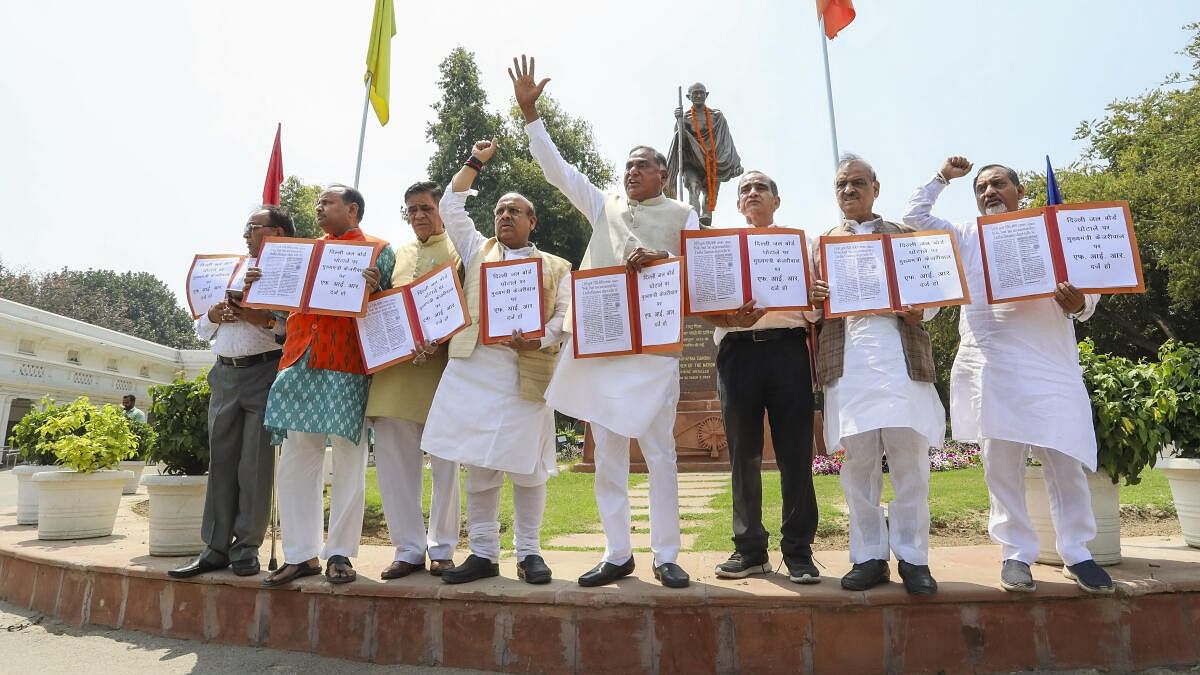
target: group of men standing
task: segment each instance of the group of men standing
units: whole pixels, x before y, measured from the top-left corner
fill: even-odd
[[[416,241],[395,249],[360,230],[366,202],[356,189],[334,184],[321,193],[315,211],[328,240],[378,241],[382,253],[363,274],[373,291],[401,286],[448,262],[460,268],[472,323],[444,344],[418,344],[415,358],[367,377],[358,351],[353,318],[294,312],[289,316],[242,307],[232,298],[213,307],[197,324],[198,335],[211,341],[219,360],[210,373],[212,466],[204,523],[205,553],[171,575],[185,577],[230,566],[236,574],[255,575],[271,502],[272,440],[282,439],[277,488],[285,565],[263,580],[270,587],[322,572],[332,584],[352,582],[363,517],[367,427],[373,428],[380,489],[396,556],[381,576],[391,580],[425,569],[452,584],[499,575],[501,486],[506,475],[513,486],[513,529],[518,578],[537,585],[553,577],[539,549],[547,480],[554,470],[554,410],[589,421],[595,445],[595,493],[607,544],[602,561],[577,580],[583,586],[605,585],[634,572],[628,483],[630,439],[637,439],[649,469],[650,534],[654,575],[665,587],[687,587],[690,577],[677,563],[681,541],[673,425],[679,394],[677,355],[641,355],[580,359],[562,345],[570,331],[570,262],[540,250],[529,240],[537,224],[537,207],[521,193],[506,193],[494,207],[495,237],[481,235],[464,207],[474,181],[499,148],[487,140],[475,143],[471,156],[446,189],[431,182],[415,183],[403,196]],[[751,301],[729,315],[714,316],[718,384],[732,467],[734,553],[714,571],[724,578],[772,572],[762,514],[761,462],[766,414],[779,467],[783,501],[782,554],[791,582],[820,582],[812,555],[818,511],[812,479],[813,385],[824,391],[825,444],[846,449],[841,479],[849,509],[851,570],[840,582],[848,590],[866,590],[889,579],[891,553],[907,591],[919,595],[937,592],[928,561],[930,448],[942,445],[946,413],[936,392],[931,342],[923,326],[937,311],[905,309],[891,314],[825,320],[819,312],[766,312]],[[954,156],[913,196],[902,223],[888,222],[872,211],[880,184],[869,162],[849,155],[837,168],[834,193],[844,218],[827,236],[943,229],[957,234],[973,299],[961,312],[962,340],[952,374],[951,419],[956,438],[981,442],[991,503],[990,533],[1002,546],[1001,584],[1010,591],[1033,590],[1029,564],[1037,557],[1037,539],[1025,508],[1021,471],[1031,450],[1043,462],[1065,572],[1089,592],[1112,592],[1112,582],[1086,550],[1096,531],[1083,468],[1095,469],[1095,437],[1077,358],[1072,322],[1090,317],[1097,300],[1063,283],[1054,299],[987,305],[975,225],[956,226],[930,215],[932,204],[947,183],[970,172],[970,162]],[[622,194],[605,194],[560,156],[535,107],[548,79],[536,80],[534,60],[521,57],[509,72],[533,156],[550,182],[585,216],[593,231],[580,269],[624,265],[632,269],[680,253],[680,231],[700,227],[696,210],[664,196],[668,159],[648,145],[632,148],[625,163]],[[479,339],[480,269],[484,262],[541,258],[544,336],[485,346]],[[781,201],[777,183],[762,171],[748,171],[738,181],[737,204],[749,227],[771,227]],[[1014,210],[1024,194],[1014,171],[989,164],[974,179],[981,214]],[[294,236],[292,222],[276,207],[252,213],[243,233],[252,257],[266,235]],[[459,466],[465,466],[469,555],[460,565],[452,563],[459,530]],[[327,540],[322,537],[322,483],[326,438],[333,443],[333,479]],[[422,513],[422,466],[428,453],[433,481],[428,529]],[[886,513],[880,504],[884,456],[897,494]],[[828,296],[828,284],[815,279],[809,293],[815,307]],[[809,332],[816,331],[815,371],[809,353]],[[247,286],[262,276],[251,268]]]

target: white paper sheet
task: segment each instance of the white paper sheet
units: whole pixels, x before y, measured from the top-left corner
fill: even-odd
[[[1026,296],[1053,293],[1056,287],[1052,257],[1045,220],[1041,214],[981,226],[992,300],[997,301]]]
[[[622,271],[606,275],[572,279],[574,291],[573,313],[577,356],[611,352],[627,352],[633,349],[630,313],[629,291],[626,274]]]
[[[368,304],[367,315],[356,319],[358,333],[365,366],[369,372],[381,365],[410,355],[415,350],[415,343],[405,306],[404,293],[393,293],[371,300]]]
[[[883,241],[879,239],[861,241],[832,242],[825,244],[823,252],[829,288],[828,310],[830,314],[865,311],[881,311],[890,309],[890,287],[884,258]]]
[[[257,266],[257,258],[251,257],[246,257],[236,268],[229,282],[227,290],[235,293],[239,295],[244,291],[246,271],[251,267]]]
[[[766,308],[779,307],[796,307],[808,305],[808,282],[805,272],[805,249],[802,243],[804,232],[781,232],[770,234],[747,234],[748,260],[751,284],[751,294],[758,307]]]
[[[716,236],[689,238],[685,240],[686,267],[688,278],[689,305],[691,312],[696,313],[733,310],[744,304],[744,297],[740,238],[736,233],[725,236]]]
[[[308,302],[308,309],[357,313],[361,311],[364,299],[368,292],[367,281],[361,272],[370,266],[374,247],[342,243],[334,241],[326,241],[313,275],[312,290]]]
[[[263,276],[253,284],[247,293],[244,304],[252,304],[270,305],[299,309],[303,298],[307,273],[316,244],[312,242],[275,242],[269,241],[263,243],[259,253],[258,266]]]
[[[960,300],[964,298],[963,283],[951,233],[940,232],[910,237],[896,237],[891,239],[892,255],[896,276],[898,294],[902,305],[916,305]]]
[[[440,272],[417,284],[413,284],[410,288],[416,313],[426,342],[441,340],[455,331],[469,321],[457,283],[457,276],[453,266],[447,266]]]
[[[639,303],[641,343],[643,347],[671,344],[680,341],[683,317],[682,294],[682,273],[680,260],[675,260],[666,263],[645,267],[637,274],[637,290]]]
[[[188,301],[194,318],[198,318],[225,297],[226,288],[231,276],[243,257],[230,255],[218,257],[196,257],[187,280]]]
[[[1138,286],[1138,279],[1129,231],[1124,209],[1119,207],[1100,207],[1102,208],[1061,210],[1056,214],[1068,279],[1077,288],[1129,288]]]
[[[487,295],[482,299],[487,312],[487,338],[511,337],[515,329],[527,333],[536,333],[544,328],[541,315],[542,311],[541,281],[536,258],[513,264],[481,267],[486,280]]]

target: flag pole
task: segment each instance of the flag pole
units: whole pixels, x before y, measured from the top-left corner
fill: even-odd
[[[686,140],[684,132],[684,124],[682,114],[684,113],[682,103],[682,87],[677,87],[678,103],[681,112],[681,116],[677,121],[677,159],[676,196],[679,201],[685,201],[683,194],[684,187],[683,168],[683,145]]]
[[[365,84],[365,90],[364,103],[360,130],[360,134],[353,187],[358,188],[360,178],[366,127],[370,100],[370,89],[372,76],[368,74]]]
[[[825,34],[825,23],[824,16],[820,16],[818,25],[825,70],[825,80],[827,92],[827,100],[833,157],[835,170],[838,164],[840,155],[838,145],[836,125],[827,46],[828,41]]]

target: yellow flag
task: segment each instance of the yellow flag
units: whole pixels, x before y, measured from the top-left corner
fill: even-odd
[[[393,0],[376,0],[368,53],[366,59],[367,70],[363,80],[370,85],[369,95],[371,104],[382,126],[387,124],[389,117],[390,69],[390,40],[396,34]]]

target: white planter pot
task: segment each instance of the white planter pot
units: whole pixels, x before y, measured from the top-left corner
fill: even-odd
[[[47,471],[61,470],[61,468],[53,465],[21,465],[14,468],[13,472],[17,480],[17,507],[16,524],[21,525],[36,525],[38,521],[38,495],[37,484],[31,480],[34,474]]]
[[[136,494],[143,471],[146,467],[145,462],[141,460],[120,461],[120,469],[124,471],[130,471],[134,475],[122,486],[122,495],[129,495]]]
[[[38,485],[38,538],[44,540],[78,539],[108,536],[112,533],[121,496],[121,488],[129,478],[129,471],[103,470],[87,474],[83,474],[73,471],[48,471],[35,474],[32,479]]]
[[[1196,459],[1171,457],[1158,459],[1156,465],[1166,476],[1170,485],[1177,514],[1186,543],[1190,546],[1200,548],[1200,460]]]
[[[150,500],[149,553],[153,556],[178,556],[199,554],[204,550],[205,545],[201,537],[201,526],[206,494],[207,476],[183,476],[149,475],[143,479]]]
[[[1096,563],[1104,566],[1117,565],[1121,560],[1119,496],[1119,486],[1113,484],[1107,472],[1102,469],[1094,474],[1085,470],[1091,495],[1091,500],[1097,528],[1097,536],[1087,544]],[[1064,564],[1056,550],[1054,529],[1051,517],[1048,494],[1040,466],[1028,466],[1025,475],[1026,502],[1031,520],[1038,534],[1040,549],[1037,562],[1054,565]]]

